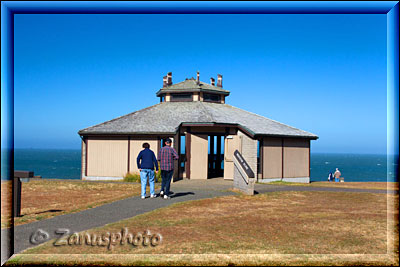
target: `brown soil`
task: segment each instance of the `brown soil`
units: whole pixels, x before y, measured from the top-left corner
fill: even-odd
[[[325,181],[327,182],[311,182],[310,184],[298,183],[283,183],[279,182],[275,183],[271,183],[271,184],[280,185],[290,185],[305,186],[326,187],[348,188],[368,189],[399,190],[399,183],[397,182],[329,182]]]
[[[132,183],[132,184],[112,182],[108,183],[100,182],[92,182],[36,179],[22,184],[21,213],[22,217],[18,217],[14,219],[15,225],[18,225],[48,218],[59,215],[83,210],[128,197],[140,194],[140,184]],[[11,207],[11,181],[7,181],[1,183],[1,197],[2,201],[1,206],[1,218],[2,228],[10,226]]]
[[[154,254],[203,254],[203,260],[206,255],[221,254],[235,255],[239,254],[298,255],[322,254],[327,255],[344,255],[342,258],[328,261],[319,261],[318,264],[349,264],[346,255],[366,255],[358,259],[357,264],[362,264],[371,254],[387,254],[389,237],[394,239],[393,252],[398,255],[398,195],[334,192],[276,192],[252,196],[230,196],[179,203],[103,227],[91,230],[85,233],[101,235],[107,232],[118,233],[126,226],[132,234],[149,230],[153,233],[161,233],[164,242],[157,246],[134,246],[130,244],[116,244],[112,249],[95,245],[68,245],[55,247],[51,241],[25,252],[27,254],[85,254],[85,258],[90,254]],[[272,262],[258,259],[256,263],[245,260],[234,264],[272,264]],[[374,264],[397,264],[380,259],[377,263],[376,256],[373,260]],[[311,262],[306,258],[293,263],[305,266]],[[394,227],[388,230],[388,218],[395,218]],[[193,264],[182,259],[168,264]],[[387,209],[388,204],[395,204],[394,208]]]

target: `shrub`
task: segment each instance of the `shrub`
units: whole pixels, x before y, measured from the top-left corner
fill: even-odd
[[[127,173],[124,177],[124,181],[127,182],[139,182],[140,184],[140,174],[138,173]]]

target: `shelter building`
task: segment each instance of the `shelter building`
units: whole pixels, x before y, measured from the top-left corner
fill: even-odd
[[[200,75],[197,71],[197,77],[188,79],[176,84],[172,84],[172,74],[170,71],[163,79],[163,86],[156,94],[161,101],[157,104],[81,130],[77,133],[82,137],[82,159],[81,178],[85,180],[111,180],[122,179],[127,173],[138,172],[136,164],[136,157],[141,150],[143,142],[148,142],[156,155],[163,144],[162,140],[170,137],[173,141],[173,146],[181,157],[175,164],[174,181],[185,178],[190,179],[206,179],[216,177],[222,177],[226,179],[233,179],[234,166],[233,159],[233,154],[236,149],[240,152],[260,181],[265,182],[280,180],[286,181],[305,182],[310,182],[310,141],[318,139],[316,135],[241,109],[224,103],[231,92],[222,87],[222,75],[218,74],[216,85],[214,77],[210,79],[210,83],[200,82]]]

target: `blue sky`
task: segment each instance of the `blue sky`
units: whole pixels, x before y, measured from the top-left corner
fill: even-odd
[[[173,74],[173,83],[196,76],[196,71],[200,70],[200,79],[205,82],[219,73],[223,75],[223,86],[232,93],[225,101],[229,104],[253,112],[292,126],[317,134],[320,138],[312,143],[312,152],[359,153],[386,153],[386,15],[41,15],[17,14],[15,18],[15,87],[14,96],[15,148],[80,148],[79,130],[158,103],[159,99],[154,95],[162,85],[162,77],[170,70]]]

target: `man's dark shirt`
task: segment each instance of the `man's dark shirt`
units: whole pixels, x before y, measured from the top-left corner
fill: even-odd
[[[146,148],[140,152],[137,158],[137,165],[138,169],[149,169],[154,170],[154,165],[157,171],[158,171],[158,163],[156,159],[156,157],[153,151],[148,148]]]

